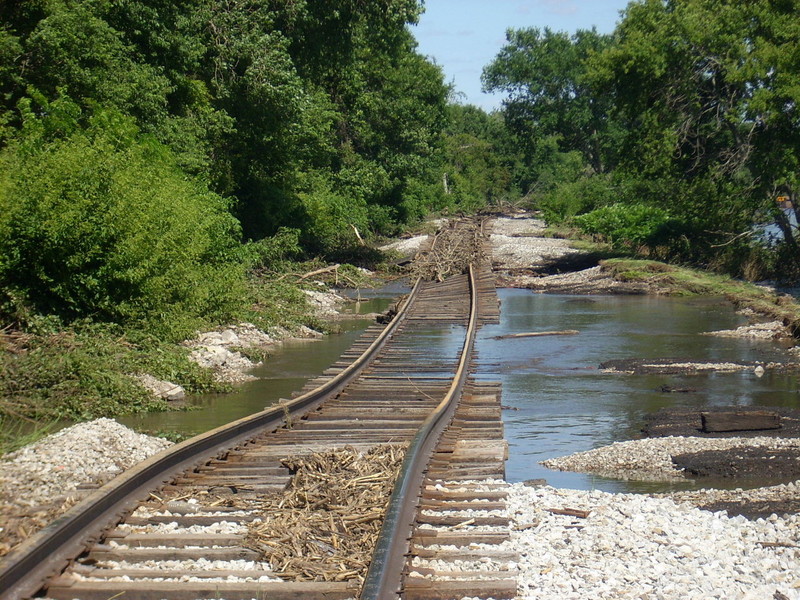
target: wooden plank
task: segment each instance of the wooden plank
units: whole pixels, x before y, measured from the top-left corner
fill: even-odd
[[[496,531],[483,531],[457,530],[443,531],[445,530],[431,530],[417,529],[414,533],[412,539],[412,543],[418,546],[441,545],[449,545],[462,547],[468,546],[472,543],[481,544],[492,544],[497,545],[501,544],[509,539],[509,532],[500,530]]]
[[[460,600],[465,597],[492,598],[496,600],[513,600],[517,593],[517,583],[515,578],[462,580],[436,581],[420,577],[406,577],[403,584],[402,597],[406,600]]]
[[[232,515],[216,516],[210,515],[198,514],[196,515],[155,515],[147,517],[130,517],[125,520],[126,524],[138,526],[165,523],[176,523],[181,526],[185,527],[189,527],[193,525],[212,525],[224,520],[229,523],[244,523],[251,522],[260,517],[260,515],[253,514],[245,515]]]
[[[707,433],[737,431],[748,431],[781,429],[780,417],[777,413],[770,411],[725,411],[723,412],[701,412],[702,430]]]
[[[80,565],[72,567],[72,571],[84,577],[100,579],[109,579],[119,577],[142,578],[160,578],[177,579],[183,577],[210,578],[223,578],[232,577],[242,579],[258,579],[262,577],[278,578],[273,571],[255,570],[201,570],[178,569],[166,571],[159,569],[146,568],[140,569],[131,568],[125,569],[88,567]],[[68,585],[72,578],[65,574],[65,580],[61,585]]]
[[[90,549],[89,558],[98,561],[125,561],[130,562],[154,560],[160,561],[173,560],[191,560],[201,558],[226,561],[237,560],[260,560],[260,554],[256,551],[241,547],[227,547],[217,548],[205,547],[200,549],[196,548],[124,548],[112,547],[99,544]]]
[[[496,516],[484,516],[468,517],[461,515],[449,515],[445,513],[440,513],[433,515],[418,515],[417,522],[420,523],[438,526],[504,526],[508,527],[510,520],[508,517]]]
[[[125,590],[125,594],[119,597],[140,600],[192,600],[204,598],[212,599],[223,598],[227,600],[251,600],[255,598],[267,598],[271,600],[343,600],[354,597],[359,589],[355,584],[332,582],[327,583],[309,582],[228,582],[224,581],[158,582],[149,581],[127,582],[102,582],[75,582],[68,585],[52,585],[47,590],[47,596],[55,600],[70,600],[77,598],[84,600],[107,600]]]
[[[129,534],[122,537],[112,536],[115,542],[133,548],[166,546],[174,548],[180,548],[188,546],[241,546],[244,541],[244,535],[224,534],[161,534],[139,533]]]
[[[419,504],[419,509],[430,510],[503,510],[507,507],[505,502],[494,502],[486,500],[470,501],[447,501],[429,498],[423,498]]]
[[[430,486],[423,491],[424,498],[447,500],[464,500],[466,501],[476,499],[489,501],[492,500],[503,500],[507,498],[508,492],[502,489],[491,490],[463,489],[451,488],[453,489],[438,489],[434,486]]]
[[[423,547],[414,547],[412,550],[412,556],[429,560],[433,559],[448,562],[452,562],[456,560],[469,561],[477,561],[485,558],[489,558],[495,561],[517,562],[520,557],[518,552],[505,550],[493,550],[484,548],[476,549],[472,549],[468,547],[463,547],[453,550],[431,549]]]

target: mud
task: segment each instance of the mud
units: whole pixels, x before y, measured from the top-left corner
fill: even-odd
[[[685,469],[687,476],[702,482],[704,478],[716,480],[729,479],[747,488],[749,481],[788,481],[800,479],[800,451],[791,448],[773,449],[754,447],[741,447],[725,451],[709,451],[676,455],[671,458],[676,466]],[[715,437],[763,437],[800,438],[800,410],[776,407],[752,409],[761,411],[769,410],[780,415],[781,428],[774,430],[739,431],[708,433],[702,431],[701,412],[747,411],[741,407],[708,407],[701,410],[664,409],[650,416],[643,431],[649,437],[680,436]],[[800,496],[778,493],[768,498],[751,499],[747,495],[725,494],[720,500],[711,495],[707,501],[694,501],[693,504],[710,511],[726,511],[730,515],[742,515],[749,519],[766,518],[773,514],[790,514],[800,512]]]
[[[701,409],[670,408],[661,410],[647,417],[647,421],[642,431],[648,437],[686,436],[709,437],[765,437],[800,438],[800,409],[795,409],[779,407],[761,407],[751,409],[761,411],[767,410],[779,414],[781,427],[779,429],[706,433],[702,428],[701,412],[747,412],[747,408],[732,406],[721,406],[719,407],[705,407]]]
[[[761,518],[765,519],[773,514],[780,515],[800,513],[800,497],[784,497],[779,499],[752,501],[720,501],[696,504],[698,507],[713,512],[726,511],[729,516],[734,516],[741,515],[749,519],[753,520]]]
[[[686,474],[691,477],[716,477],[740,479],[776,480],[788,478],[800,480],[800,450],[795,448],[772,449],[759,447],[746,447],[728,451],[709,451],[671,456],[673,463],[678,467],[684,469]]]

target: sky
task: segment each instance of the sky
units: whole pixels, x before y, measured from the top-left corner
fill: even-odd
[[[491,110],[500,107],[502,95],[489,95],[481,91],[480,77],[483,67],[492,61],[505,43],[505,33],[508,28],[549,27],[553,30],[573,32],[577,29],[589,29],[594,25],[600,33],[611,33],[621,13],[630,0],[424,0],[425,10],[418,25],[412,28],[421,53],[434,59],[443,69],[447,83],[453,83],[457,91],[464,95],[459,101]]]

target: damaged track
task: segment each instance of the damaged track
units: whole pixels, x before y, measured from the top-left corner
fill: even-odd
[[[391,509],[378,546],[400,549],[402,560],[391,568],[388,587],[382,583],[372,597],[388,597],[399,592],[421,484],[433,485],[432,473],[439,472],[437,479],[449,480],[447,463],[454,461],[454,479],[502,476],[503,452],[481,457],[469,444],[458,446],[472,430],[482,429],[499,441],[499,394],[472,384],[458,410],[456,404],[468,382],[474,330],[481,322],[496,320],[498,311],[492,275],[485,265],[436,283],[418,282],[396,317],[385,329],[374,325],[332,368],[294,399],[179,444],[115,479],[4,559],[0,575],[3,600],[29,597],[43,591],[51,598],[106,598],[122,594],[142,600],[149,598],[347,598],[359,595],[361,573],[339,581],[286,581],[245,542],[246,529],[261,517],[241,505],[242,501],[284,492],[293,476],[283,459],[344,446],[365,452],[379,444],[421,443],[420,451],[407,454],[405,472],[412,474],[395,488],[400,510]],[[430,327],[467,330],[463,348],[432,352]],[[437,421],[437,426],[418,433],[422,424]],[[430,465],[428,459],[439,441],[443,442]],[[458,433],[441,433],[451,421]],[[423,592],[408,597],[428,597]],[[372,565],[383,563],[383,554]]]

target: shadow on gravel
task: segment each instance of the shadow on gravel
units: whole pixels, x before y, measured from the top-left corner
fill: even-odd
[[[544,276],[570,273],[580,271],[598,266],[601,260],[611,258],[617,255],[612,255],[608,253],[592,252],[570,253],[562,256],[545,258],[538,266],[537,264],[533,274]]]
[[[794,498],[787,498],[779,500],[772,500],[741,502],[716,502],[700,505],[700,508],[713,512],[726,511],[729,516],[734,516],[741,515],[752,520],[760,518],[766,519],[773,514],[779,515],[790,514],[795,514],[800,512],[800,497]]]

